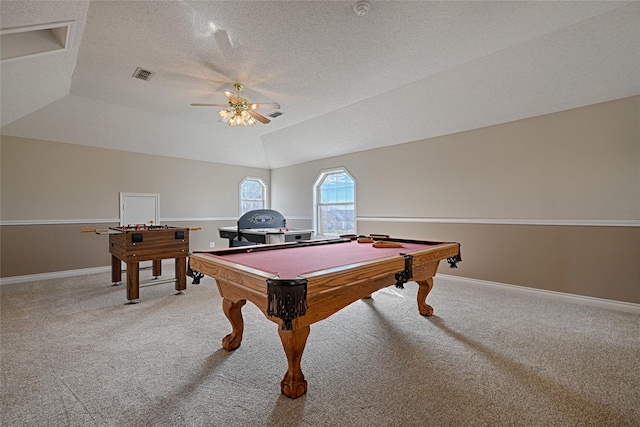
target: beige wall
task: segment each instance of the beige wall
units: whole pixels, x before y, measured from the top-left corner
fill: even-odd
[[[2,136],[1,143],[1,191],[0,217],[3,224],[0,231],[0,277],[7,277],[110,265],[106,236],[82,233],[83,228],[104,228],[117,225],[119,217],[119,192],[160,193],[160,223],[203,228],[199,231],[192,231],[190,238],[190,250],[207,250],[211,241],[218,247],[227,243],[218,237],[218,227],[234,224],[239,212],[238,185],[245,176],[261,177],[269,186],[270,170],[235,166],[133,153],[67,144]]]
[[[2,136],[1,140],[2,164],[2,201],[0,214],[2,221],[15,220],[50,220],[119,218],[119,192],[160,193],[160,213],[162,218],[202,218],[228,216],[237,217],[239,208],[238,193],[239,182],[246,176],[261,177],[269,186],[271,173],[267,170],[133,153],[67,144]]]
[[[581,220],[640,220],[640,96],[625,99],[451,135],[321,160],[272,171],[272,204],[295,214],[310,215],[313,202],[311,188],[320,170],[345,166],[357,181],[357,216],[376,217],[463,218]]]
[[[320,170],[345,166],[357,181],[357,231],[364,234],[375,232],[407,237],[461,241],[464,262],[457,271],[441,267],[441,273],[575,294],[640,303],[640,149],[640,96],[481,129],[272,170],[272,205],[296,215],[312,216],[312,186]]]
[[[451,241],[460,242],[463,262],[459,264],[457,269],[450,269],[446,263],[441,263],[438,273],[526,287],[626,302],[640,303],[640,248],[640,227],[605,227],[477,224],[451,224],[380,222],[360,221],[358,225],[360,233],[385,233],[395,236],[404,236],[441,241]]]
[[[463,261],[457,271],[441,266],[441,272],[470,278],[623,301],[640,303],[640,109],[640,96],[491,127],[272,170],[257,169],[131,153],[43,141],[6,137],[1,139],[0,276],[7,277],[110,265],[106,236],[82,233],[80,229],[107,227],[119,218],[118,192],[160,193],[160,218],[171,218],[170,224],[204,228],[191,234],[191,250],[208,250],[209,241],[225,248],[227,242],[218,238],[217,227],[234,224],[238,214],[238,183],[246,176],[260,176],[271,188],[271,207],[284,213],[291,228],[312,227],[312,185],[321,170],[344,165],[357,180],[358,233],[387,233],[398,236],[462,242]]]

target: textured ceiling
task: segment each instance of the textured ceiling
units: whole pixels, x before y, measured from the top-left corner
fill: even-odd
[[[322,158],[443,135],[640,94],[640,1],[369,1],[372,10],[362,18],[352,10],[358,1],[1,1],[1,25],[3,29],[68,20],[76,21],[69,51],[3,62],[0,66],[2,134],[168,156],[273,169]],[[223,90],[233,91],[233,82],[244,83],[243,95],[251,102],[279,102],[283,115],[252,128],[231,128],[217,121],[217,108],[192,108],[191,103],[226,103]],[[156,73],[147,83],[131,77],[138,66]]]

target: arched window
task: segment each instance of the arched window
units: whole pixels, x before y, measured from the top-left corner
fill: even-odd
[[[263,180],[259,178],[249,177],[245,177],[240,184],[240,216],[249,211],[259,209],[266,209],[266,186]]]
[[[330,170],[322,171],[314,183],[314,227],[318,236],[336,236],[344,234],[356,234],[355,196],[356,190],[356,182],[345,168],[337,168]]]

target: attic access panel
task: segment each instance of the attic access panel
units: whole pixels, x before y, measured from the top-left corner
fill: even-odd
[[[159,194],[155,193],[128,193],[120,192],[120,226],[135,225],[159,225]]]

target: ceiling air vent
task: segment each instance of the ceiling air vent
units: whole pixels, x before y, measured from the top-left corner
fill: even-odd
[[[147,81],[151,80],[150,79],[155,73],[138,67],[135,71],[133,75],[133,77],[141,80]]]
[[[272,118],[276,118],[284,114],[284,113],[276,111],[276,112],[269,114],[268,116]]]

